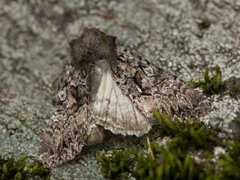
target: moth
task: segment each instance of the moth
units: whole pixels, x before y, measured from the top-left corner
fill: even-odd
[[[76,155],[80,153],[83,147],[102,142],[104,137],[104,130],[109,130],[115,134],[140,136],[148,132],[151,128],[154,122],[151,112],[154,108],[161,112],[165,112],[172,117],[179,117],[180,119],[203,116],[209,111],[210,104],[207,98],[200,92],[190,87],[187,83],[161,68],[154,65],[137,53],[117,44],[116,38],[101,31],[95,28],[87,28],[80,37],[70,42],[71,57],[70,62],[66,65],[65,70],[59,83],[54,103],[52,115],[48,124],[41,135],[40,140],[40,159],[46,167],[55,167],[73,159]]]

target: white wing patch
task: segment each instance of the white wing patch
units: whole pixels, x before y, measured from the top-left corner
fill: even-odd
[[[96,95],[92,104],[94,117],[98,124],[102,126],[106,129],[110,130],[114,133],[125,135],[134,135],[139,136],[147,132],[151,129],[151,125],[148,121],[136,108],[127,96],[123,94],[123,93],[116,83],[112,78],[112,73],[110,67],[106,62],[109,67],[105,68],[103,73],[102,71],[102,76],[100,85]]]

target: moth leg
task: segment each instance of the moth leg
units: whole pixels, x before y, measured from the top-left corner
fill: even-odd
[[[87,146],[91,146],[94,145],[99,144],[103,141],[104,137],[104,129],[101,127],[97,125],[93,125],[89,128],[91,129],[90,131],[90,135],[88,137],[87,142]]]

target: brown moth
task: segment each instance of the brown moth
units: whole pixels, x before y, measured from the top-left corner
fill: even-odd
[[[154,108],[161,112],[165,112],[172,117],[179,117],[180,119],[203,116],[207,113],[210,107],[210,103],[204,95],[198,91],[193,89],[185,82],[160,68],[155,66],[138,54],[132,52],[128,49],[116,44],[116,38],[106,34],[95,28],[85,29],[83,35],[70,43],[71,51],[71,60],[65,68],[65,72],[61,78],[55,100],[53,112],[47,128],[43,132],[41,136],[40,159],[46,167],[54,167],[72,159],[81,152],[83,146],[99,143],[103,140],[103,130],[106,129],[116,134],[141,136],[146,133],[151,129],[153,120],[151,112]]]

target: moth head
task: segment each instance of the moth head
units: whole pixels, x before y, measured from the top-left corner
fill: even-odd
[[[72,63],[77,66],[82,64],[83,63],[93,62],[103,58],[110,59],[116,57],[116,37],[115,37],[108,35],[96,28],[86,28],[80,38],[75,39],[70,42],[70,46],[72,58]]]

